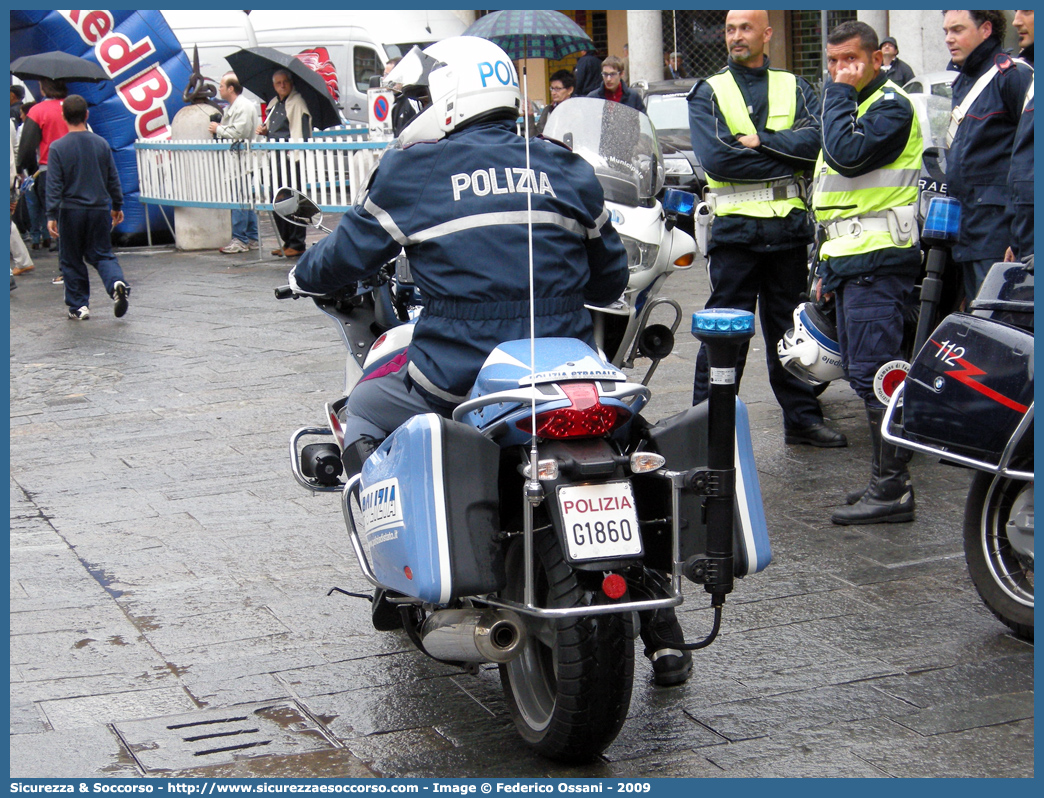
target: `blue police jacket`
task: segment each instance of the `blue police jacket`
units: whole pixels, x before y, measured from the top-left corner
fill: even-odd
[[[526,169],[525,140],[515,134],[511,121],[472,124],[437,142],[423,142],[385,153],[366,191],[354,207],[344,214],[335,231],[300,257],[294,273],[298,286],[312,293],[329,294],[375,272],[405,247],[415,281],[426,300],[409,349],[408,375],[434,406],[451,406],[465,399],[488,352],[502,342],[530,337],[527,197],[532,199],[535,334],[539,337],[576,337],[593,346],[591,315],[583,304],[606,305],[621,297],[628,280],[627,255],[605,209],[603,193],[591,166],[563,146],[541,139],[530,140],[530,170]]]
[[[820,105],[814,91],[804,79],[797,78],[795,120],[793,126],[785,130],[767,130],[769,61],[766,57],[763,67],[749,68],[729,60],[725,69],[731,71],[747,104],[761,143],[757,150],[738,144],[715,99],[711,86],[703,80],[697,81],[688,94],[690,132],[693,151],[708,174],[719,181],[734,183],[755,182],[793,178],[798,171],[813,171],[820,146]],[[803,246],[812,241],[813,227],[807,213],[791,212],[784,217],[761,219],[732,214],[715,218],[711,231],[711,248],[720,245],[744,246],[754,251],[764,252]]]
[[[622,85],[622,89],[621,104],[626,105],[643,113],[648,112],[643,101],[640,96],[626,85]],[[607,93],[603,87],[600,87],[586,94],[587,97],[608,100]]]
[[[1034,253],[1034,97],[1030,97],[1024,108],[1016,131],[1008,180],[1008,185],[1011,192],[1013,208],[1013,220],[1011,230],[1011,246],[1016,258],[1023,258]]]
[[[953,84],[953,106],[959,105],[968,94],[978,78],[996,63],[1001,70],[974,102],[960,126],[947,155],[947,192],[961,202],[961,226],[958,243],[951,250],[956,261],[968,261],[990,259],[1001,260],[1010,242],[1009,229],[1012,221],[1011,196],[1006,182],[1013,146],[1015,131],[1021,116],[1026,90],[1032,80],[1032,70],[1012,60],[992,38],[981,44],[968,56]]]

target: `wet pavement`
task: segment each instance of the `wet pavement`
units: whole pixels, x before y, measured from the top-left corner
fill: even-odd
[[[739,582],[727,603],[720,640],[695,655],[696,675],[680,689],[656,689],[639,650],[630,714],[616,742],[590,767],[557,766],[528,752],[513,731],[495,668],[470,676],[417,654],[403,633],[373,633],[367,603],[328,590],[367,590],[346,537],[336,496],[308,494],[292,480],[286,446],[293,429],[322,422],[322,407],[342,385],[344,353],[334,328],[308,301],[274,301],[271,288],[284,282],[287,262],[268,256],[138,250],[118,253],[133,289],[127,317],[116,321],[95,274],[91,321],[66,321],[61,289],[50,284],[57,257],[44,255],[11,295],[11,694],[11,777],[265,776],[913,777],[1033,776],[1033,646],[1015,638],[982,606],[966,573],[960,535],[968,472],[917,457],[912,465],[919,509],[916,523],[838,528],[828,518],[847,490],[867,481],[868,437],[860,403],[845,385],[832,385],[822,397],[826,415],[851,441],[848,449],[822,450],[784,445],[780,415],[766,382],[763,340],[756,338],[741,393],[747,403],[775,561],[766,572]],[[688,407],[696,344],[683,325],[676,349],[654,377],[653,418]],[[704,636],[711,623],[704,594],[688,582],[680,618],[690,640]],[[699,266],[667,281],[686,314],[701,307],[708,285]]]

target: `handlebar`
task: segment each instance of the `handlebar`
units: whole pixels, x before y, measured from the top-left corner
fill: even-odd
[[[275,297],[277,300],[296,299],[298,296],[289,285],[275,287],[274,292]]]

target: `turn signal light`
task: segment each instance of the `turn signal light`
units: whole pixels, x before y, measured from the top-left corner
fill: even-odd
[[[674,265],[680,267],[687,267],[692,265],[694,261],[694,253],[689,252],[681,256],[674,261]]]

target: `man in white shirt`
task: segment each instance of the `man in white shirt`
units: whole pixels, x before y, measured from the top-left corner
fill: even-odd
[[[221,98],[229,103],[220,122],[211,122],[208,129],[217,139],[254,140],[258,124],[258,114],[256,106],[242,95],[242,88],[234,72],[227,72],[221,79],[218,87]],[[229,244],[219,250],[228,255],[259,249],[256,212],[249,209],[232,209],[232,239]],[[246,152],[241,150],[241,162],[245,167],[242,171],[242,198],[245,203],[250,199],[249,163]]]

